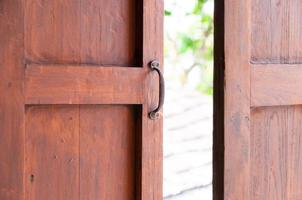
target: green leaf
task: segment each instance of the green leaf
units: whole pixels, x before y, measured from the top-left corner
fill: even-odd
[[[212,23],[212,16],[208,15],[203,15],[201,19],[202,24],[203,23],[207,23],[208,24]]]
[[[179,53],[186,53],[187,51],[191,51],[193,52],[197,50],[200,45],[200,39],[195,39],[186,34],[182,34],[180,37],[181,44],[180,45]]]
[[[165,10],[164,13],[165,16],[171,16],[172,14],[172,12],[167,10]]]
[[[198,0],[196,3],[195,7],[194,8],[192,14],[199,15],[201,14],[204,4],[209,0]]]

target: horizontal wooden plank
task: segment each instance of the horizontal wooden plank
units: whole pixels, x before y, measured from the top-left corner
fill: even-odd
[[[28,104],[141,104],[143,97],[143,87],[145,72],[142,68],[126,67],[112,67],[82,66],[47,65],[28,65],[26,69],[25,92],[25,103]]]
[[[302,104],[302,92],[301,88],[302,84],[302,65],[276,64],[271,64],[267,65],[263,64],[257,65],[252,65],[251,74],[251,104],[253,107],[266,106],[289,105],[293,105]]]

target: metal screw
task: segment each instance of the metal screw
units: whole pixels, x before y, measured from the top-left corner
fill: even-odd
[[[160,67],[160,63],[157,61],[152,61],[151,64],[151,68],[159,68]]]
[[[160,113],[158,112],[153,112],[149,113],[149,115],[150,119],[155,120],[159,118],[160,117]]]

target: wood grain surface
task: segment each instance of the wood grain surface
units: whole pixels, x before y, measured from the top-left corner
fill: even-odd
[[[0,200],[18,200],[23,199],[23,188],[24,144],[24,108],[23,89],[24,75],[23,52],[23,0],[2,0],[0,3]]]
[[[252,36],[251,49],[252,47],[251,58],[252,62],[257,63],[273,63],[277,64],[281,63],[286,64],[302,63],[302,51],[301,47],[302,37],[302,15],[301,11],[302,7],[302,2],[299,0],[282,1],[278,0],[256,0],[251,2],[252,12],[251,16],[252,20],[252,31],[251,29]]]
[[[54,64],[58,63],[63,64],[67,63],[78,64],[94,64],[127,66],[136,65],[140,58],[135,54],[142,49],[135,48],[139,43],[136,44],[136,35],[143,30],[137,25],[136,8],[137,0],[117,0],[113,1],[101,0],[92,0],[88,1],[74,0],[55,1],[33,0],[26,1],[25,18],[25,46],[26,58],[28,63],[40,63]]]
[[[258,64],[253,66],[251,70],[251,105],[255,107],[262,106],[267,106],[290,105],[296,105],[301,104],[302,100],[302,91],[298,89],[302,84],[302,70],[301,65],[294,65],[278,64],[280,65],[272,64],[264,65]]]
[[[72,106],[36,106],[27,108],[26,115],[25,155],[25,200],[38,200],[42,199],[49,200],[65,200],[70,199],[79,200],[79,176],[80,172],[79,157],[79,106],[76,105]]]
[[[28,104],[139,104],[143,103],[145,77],[147,77],[147,72],[141,68],[109,67],[96,66],[48,65],[28,65],[26,69],[25,92],[25,103]]]
[[[133,200],[136,194],[136,164],[140,160],[136,156],[139,148],[136,144],[136,127],[135,110],[132,106],[76,105],[53,105],[51,106],[32,106],[27,109],[26,116],[26,120],[25,167],[26,199],[35,200],[41,199],[50,200],[55,199],[59,200],[74,199],[126,199]]]
[[[149,91],[144,94],[144,103],[142,113],[142,128],[141,126],[142,134],[142,149],[141,184],[141,189],[140,196],[136,199],[158,200],[163,198],[163,180],[163,172],[162,168],[163,164],[163,146],[162,142],[163,138],[163,118],[161,117],[157,120],[150,120],[148,113],[157,107],[159,91],[158,80],[157,74],[155,72],[150,74],[150,76],[146,77],[145,87],[145,91]],[[164,0],[144,0],[143,4],[143,63],[145,71],[149,69],[149,64],[151,60],[158,60],[161,64],[161,68],[163,72],[163,65],[164,61],[163,56],[163,22]]]
[[[302,127],[301,123],[302,117],[302,107],[300,106],[280,106],[256,108],[252,110],[251,133],[251,154],[250,187],[251,199],[256,200],[262,200],[266,199],[271,200],[294,200],[301,199],[302,195],[301,189],[302,185],[302,170],[301,166],[302,162],[302,145],[301,147],[302,139]]]
[[[301,54],[302,50],[300,46],[301,40],[301,1],[295,0],[289,1],[267,0],[246,1],[236,0],[227,0],[225,13],[225,94],[225,136],[224,141],[225,147],[224,162],[224,199],[231,200],[295,200],[302,199],[301,186],[301,141],[300,137],[302,128],[300,124],[302,113],[301,106],[302,102],[300,89],[301,85]]]
[[[136,143],[137,134],[136,129],[137,123],[135,118],[136,114],[133,106],[110,106],[94,105],[86,106],[82,105],[80,108],[80,191],[80,200],[90,199],[94,200],[101,199],[120,199],[131,200],[135,199],[137,182],[136,184],[136,163],[140,163],[137,154],[140,147]]]
[[[249,179],[250,157],[249,153],[250,147],[250,46],[250,22],[249,18],[251,5],[250,4],[251,0],[227,0],[225,3],[225,84],[224,107],[225,111],[224,116],[224,170],[224,200],[251,200],[249,194]]]
[[[152,121],[147,114],[157,106],[159,96],[158,76],[150,70],[149,62],[159,60],[163,69],[163,1],[146,0],[142,1],[130,0],[106,1],[58,0],[51,1],[37,0],[5,1],[0,1],[0,111],[0,200],[52,200],[83,199],[94,200],[99,198],[111,200],[130,199],[155,200],[162,198],[162,118]]]

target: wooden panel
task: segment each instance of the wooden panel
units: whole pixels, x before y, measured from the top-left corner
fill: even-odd
[[[249,193],[249,175],[250,159],[249,154],[250,146],[250,45],[250,22],[249,18],[251,9],[250,0],[226,0],[225,3],[225,86],[224,104],[225,108],[224,115],[224,169],[224,200],[250,200]]]
[[[158,103],[158,75],[155,73],[148,73],[151,75],[145,78],[144,87],[145,94],[144,95],[144,103],[142,113],[142,150],[141,154],[142,158],[141,175],[141,183],[140,194],[136,199],[153,200],[162,199],[163,195],[163,168],[162,170],[163,162],[163,143],[162,145],[163,137],[163,118],[156,120],[150,120],[148,113],[156,108]],[[143,5],[143,17],[144,21],[143,30],[143,62],[145,70],[149,70],[149,62],[155,59],[160,61],[162,70],[163,70],[163,24],[164,2],[163,0],[146,0],[140,1]]]
[[[254,65],[252,68],[251,80],[252,84],[251,91],[251,102],[252,106],[261,106],[284,105],[290,105],[301,104],[302,100],[302,92],[299,88],[301,87],[302,83],[302,65],[275,65]]]
[[[5,0],[0,2],[0,200],[18,200],[23,199],[23,174],[24,146],[23,142],[24,138],[24,126],[23,85],[24,75],[23,52],[23,0]]]
[[[302,144],[302,127],[301,123],[302,119],[302,106],[285,106],[283,107],[268,107],[253,109],[252,116],[251,149],[250,191],[253,200],[295,200],[302,199],[302,193],[301,189],[302,185]]]
[[[93,106],[81,106],[80,113],[81,118],[80,139],[80,144],[81,154],[80,161],[81,165],[80,167],[81,171],[80,176],[81,183],[80,188],[80,200],[86,200],[108,199],[113,200],[131,200],[135,199],[136,163],[138,159],[136,156],[136,147],[139,151],[141,149],[135,144],[136,140],[136,122],[134,110],[132,106]]]
[[[302,50],[301,46],[302,40],[302,1],[300,0],[253,0],[252,5],[252,62],[259,63],[302,63]]]
[[[137,104],[142,103],[144,80],[147,74],[143,69],[139,68],[107,67],[65,66],[35,66],[29,65],[26,70],[25,95],[25,100],[26,104]]]
[[[138,141],[137,117],[140,116],[136,109],[132,106],[115,105],[111,106],[101,105],[49,105],[45,106],[31,106],[27,108],[26,117],[25,164],[25,200],[54,200],[78,199],[85,200],[105,199],[120,200],[134,200],[137,194],[137,188],[138,168],[140,163],[139,152],[141,148]]]
[[[128,66],[137,65],[138,58],[135,53],[142,50],[137,48],[139,44],[136,44],[137,34],[141,32],[136,21],[141,18],[136,17],[136,0],[117,0],[113,1],[103,0],[91,0],[87,1],[79,0],[66,0],[62,1],[58,0],[47,1],[43,0],[26,0],[25,25],[25,36],[26,58],[28,63],[55,63],[90,64],[119,65]]]
[[[79,110],[78,106],[35,106],[33,107],[29,107],[26,112],[26,119],[25,170],[25,188],[26,200],[66,200],[68,199],[79,200],[79,116]]]

